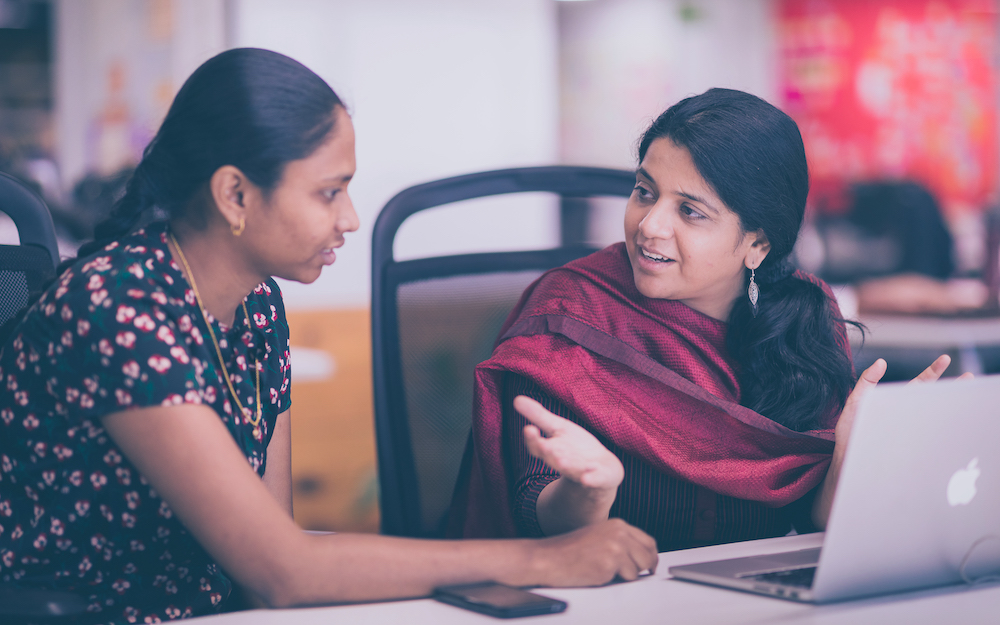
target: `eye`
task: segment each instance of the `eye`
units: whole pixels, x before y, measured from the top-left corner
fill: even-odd
[[[323,191],[323,195],[326,200],[330,201],[334,200],[339,193],[341,189],[332,188],[334,189],[328,189]]]
[[[647,189],[644,185],[637,183],[633,190],[633,194],[639,198],[644,200],[648,200],[653,198],[653,194],[651,190]]]
[[[685,203],[681,205],[680,210],[683,215],[688,218],[697,220],[702,219],[706,219],[706,216],[701,212],[690,204]]]

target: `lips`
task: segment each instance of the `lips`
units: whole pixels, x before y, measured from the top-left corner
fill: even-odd
[[[653,252],[648,251],[642,247],[638,247],[638,250],[643,258],[656,263],[667,263],[674,262],[673,259],[667,257]]]

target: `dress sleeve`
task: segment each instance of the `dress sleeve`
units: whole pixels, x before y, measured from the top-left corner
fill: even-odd
[[[558,473],[541,460],[531,456],[523,442],[523,428],[529,422],[513,408],[513,399],[519,395],[525,395],[537,401],[550,411],[562,417],[578,422],[576,415],[560,401],[550,396],[535,382],[525,377],[512,373],[507,373],[504,379],[502,400],[503,404],[503,424],[505,457],[509,459],[507,466],[512,514],[519,535],[533,537],[545,536],[537,522],[536,505],[538,496],[547,485],[559,477]]]
[[[255,334],[263,341],[266,353],[261,357],[264,368],[261,379],[262,389],[262,401],[271,403],[277,415],[289,410],[291,403],[290,335],[281,293],[277,283],[271,278],[258,286],[247,300],[248,312],[251,316]]]

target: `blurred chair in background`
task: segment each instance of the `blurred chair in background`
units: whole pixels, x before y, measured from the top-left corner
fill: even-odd
[[[54,274],[59,261],[59,257],[52,217],[43,200],[20,181],[4,173],[0,173],[0,210],[12,219],[18,231],[20,245],[0,245],[0,326],[14,317],[28,303],[30,294],[39,290]]]
[[[552,166],[484,172],[431,182],[404,190],[386,204],[375,223],[372,250],[372,313],[374,396],[382,533],[403,536],[437,537],[444,535],[446,518],[471,427],[474,366],[489,357],[501,325],[525,288],[545,271],[596,250],[578,245],[539,250],[467,254],[395,261],[393,242],[404,220],[422,210],[474,198],[514,193],[547,192],[560,196],[563,207],[569,199],[608,196],[629,197],[635,181],[635,172],[596,168]]]

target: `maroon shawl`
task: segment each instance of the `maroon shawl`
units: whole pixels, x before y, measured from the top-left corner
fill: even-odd
[[[647,298],[637,291],[625,245],[621,243],[548,272],[528,288],[504,325],[491,358],[476,367],[472,453],[462,470],[449,523],[453,534],[474,537],[515,536],[502,445],[502,389],[504,374],[509,371],[531,379],[577,414],[591,431],[601,434],[656,469],[724,495],[781,506],[799,499],[823,480],[832,455],[835,413],[828,420],[827,429],[798,433],[740,405],[740,390],[736,365],[728,358],[725,345],[726,325],[675,301]]]

